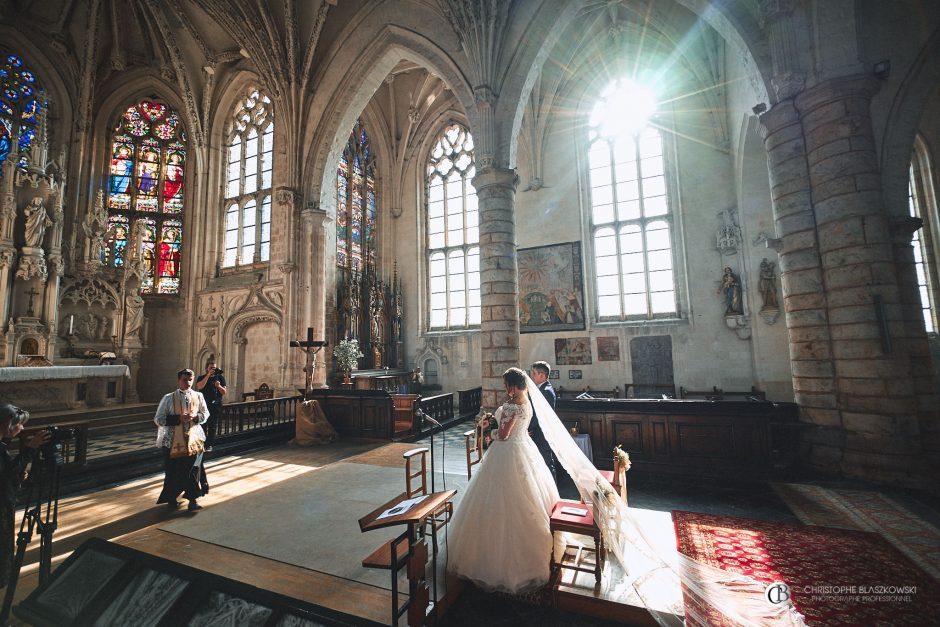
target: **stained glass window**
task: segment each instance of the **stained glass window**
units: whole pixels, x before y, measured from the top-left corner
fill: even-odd
[[[370,141],[361,121],[357,120],[337,169],[337,248],[336,252],[337,266],[362,271],[366,265],[374,265],[377,209],[377,198],[375,186],[375,157],[371,150]]]
[[[672,235],[672,220],[666,181],[663,142],[660,130],[650,124],[638,130],[622,124],[611,124],[604,114],[611,108],[603,96],[592,113],[588,131],[590,146],[588,156],[592,227],[598,319],[617,320],[644,319],[675,316],[677,311]]]
[[[470,133],[460,125],[452,124],[445,129],[432,149],[427,164],[427,235],[429,294],[429,327],[433,329],[464,328],[480,324],[481,317],[480,296],[480,258],[477,196],[470,180],[475,174],[473,158],[473,139]]]
[[[44,93],[37,84],[35,74],[28,69],[21,58],[6,48],[0,47],[0,176],[2,176],[2,165],[11,153],[16,161],[17,167],[25,170],[29,165],[29,152],[36,135],[36,127],[40,116],[48,105]]]
[[[936,195],[930,163],[931,161],[927,146],[921,137],[916,136],[909,174],[909,211],[911,216],[920,218],[923,222],[923,227],[914,232],[912,242],[915,270],[925,328],[928,333],[937,333],[936,303],[937,267],[936,261],[937,234],[935,228],[938,212],[935,201]]]
[[[111,158],[107,188],[108,193],[109,229],[105,263],[119,268],[139,253],[145,271],[141,283],[141,293],[178,294],[180,287],[180,264],[186,152],[186,138],[179,115],[163,103],[144,101],[129,107],[117,122],[111,142]],[[135,242],[139,250],[127,250],[128,242]]]
[[[228,151],[225,190],[225,213],[223,267],[232,267],[270,261],[271,188],[272,184],[274,126],[271,100],[256,89],[251,89],[248,96],[239,102],[235,110],[228,142]]]

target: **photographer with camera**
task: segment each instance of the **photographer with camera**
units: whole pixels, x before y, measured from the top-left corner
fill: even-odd
[[[15,458],[10,455],[7,444],[8,440],[18,435],[29,418],[28,412],[9,404],[1,404],[0,409],[0,492],[0,541],[3,545],[0,549],[0,588],[8,585],[14,560],[15,514],[17,492],[24,477],[26,467],[36,456],[36,450],[50,441],[51,433],[45,430],[33,436],[21,449],[19,455]]]
[[[203,394],[209,409],[209,419],[206,425],[207,436],[205,449],[207,452],[211,451],[215,438],[222,407],[222,398],[227,392],[226,384],[222,369],[217,367],[216,361],[211,358],[205,363],[205,373],[197,378],[194,388]]]

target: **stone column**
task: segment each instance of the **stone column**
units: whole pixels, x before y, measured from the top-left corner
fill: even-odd
[[[513,170],[490,167],[481,169],[472,181],[477,193],[480,216],[481,312],[482,378],[483,391],[482,406],[492,410],[500,405],[505,395],[501,374],[510,366],[520,367],[517,263],[513,214],[514,196],[518,179]]]
[[[314,339],[321,340],[326,338],[326,271],[325,230],[330,220],[328,214],[313,203],[301,210],[301,218],[303,226],[303,257],[305,261],[302,265],[300,284],[302,305],[300,327],[305,330],[308,325],[314,329]],[[311,385],[315,388],[325,388],[328,357],[331,353],[332,347],[325,347],[319,352]]]
[[[884,206],[869,103],[878,86],[871,77],[857,76],[829,80],[777,105],[761,117],[768,154],[776,227],[782,242],[781,269],[794,387],[803,419],[817,426],[805,434],[804,442],[809,446],[809,461],[815,468],[857,478],[914,485],[927,479],[911,356],[899,287],[899,269],[892,250],[891,225]]]
[[[836,384],[822,264],[818,248],[805,141],[799,115],[791,100],[780,102],[760,117],[761,129],[768,155],[768,164],[776,233],[780,241],[779,256],[781,285],[789,342],[792,377],[796,401],[799,405],[802,419],[820,428],[806,432],[803,442],[809,444],[809,461],[815,468],[838,473],[844,443]]]

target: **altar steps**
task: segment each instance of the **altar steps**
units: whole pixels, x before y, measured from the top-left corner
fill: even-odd
[[[35,427],[48,426],[66,422],[85,421],[89,422],[89,432],[106,431],[112,433],[124,433],[150,427],[153,423],[153,418],[157,407],[157,403],[138,403],[117,405],[94,409],[74,410],[66,410],[47,412],[32,412],[29,427]]]

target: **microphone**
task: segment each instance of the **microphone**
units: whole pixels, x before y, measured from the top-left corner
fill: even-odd
[[[442,428],[444,427],[437,420],[425,413],[421,409],[417,409],[415,413],[416,416],[425,420],[429,422],[433,425]]]

